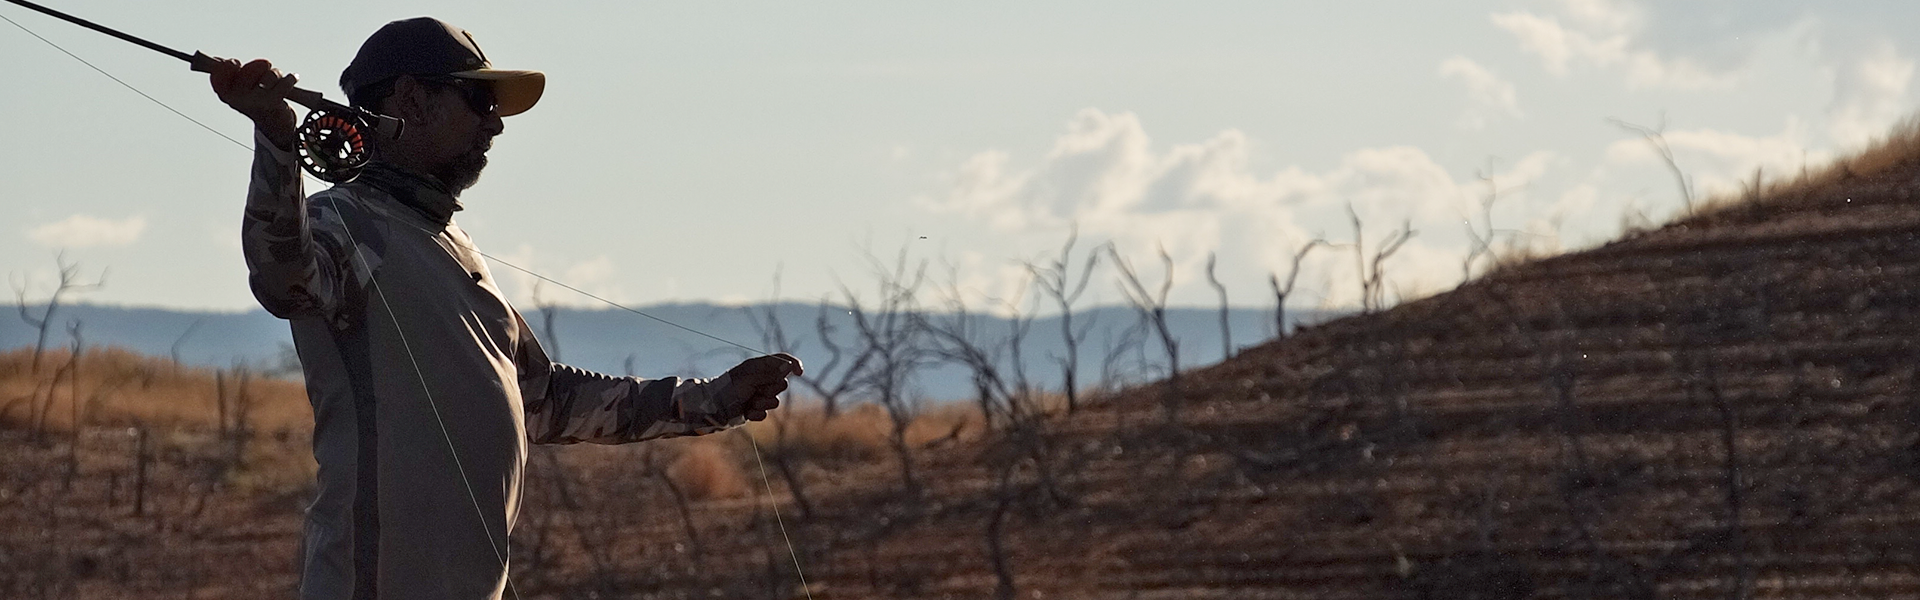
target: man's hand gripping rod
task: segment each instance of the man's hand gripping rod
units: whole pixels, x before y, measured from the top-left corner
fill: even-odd
[[[390,138],[398,138],[405,127],[402,120],[343,105],[326,99],[318,92],[296,87],[287,96],[288,100],[306,107],[311,111],[298,129],[298,149],[302,167],[320,179],[333,183],[343,183],[354,179],[369,159],[367,137],[363,132],[370,129]],[[217,59],[198,51],[188,54],[25,0],[4,0],[11,3],[112,36],[187,62],[194,71],[209,72]]]

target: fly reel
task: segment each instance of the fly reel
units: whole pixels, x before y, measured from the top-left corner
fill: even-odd
[[[368,132],[370,125],[362,111],[323,108],[310,111],[297,130],[297,151],[301,167],[319,179],[336,184],[353,181],[370,160]]]
[[[296,149],[301,167],[320,180],[336,184],[353,181],[369,161],[373,134],[377,132],[388,139],[399,139],[404,129],[404,122],[399,119],[377,114],[325,100],[317,94],[296,88],[288,99],[313,108],[298,128]]]

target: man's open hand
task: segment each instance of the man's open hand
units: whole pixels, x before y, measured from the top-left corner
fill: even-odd
[[[727,372],[729,381],[728,392],[733,397],[727,398],[730,406],[744,406],[742,413],[747,420],[760,421],[766,418],[769,411],[779,406],[778,395],[788,388],[787,377],[804,373],[800,359],[785,353],[777,353],[748,359]]]
[[[285,100],[297,82],[297,75],[283,74],[267,60],[256,59],[243,65],[235,59],[217,59],[208,65],[209,78],[213,90],[224,103],[253,121],[257,129],[276,145],[284,149],[291,149],[295,138],[295,113]]]

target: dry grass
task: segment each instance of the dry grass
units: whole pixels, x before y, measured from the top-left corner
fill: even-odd
[[[738,459],[726,450],[719,441],[699,440],[684,445],[666,472],[687,496],[695,500],[735,498],[744,496],[748,490],[747,481]]]
[[[894,424],[882,406],[861,403],[830,418],[817,406],[792,407],[774,411],[767,421],[749,424],[745,429],[765,450],[827,464],[857,464],[879,460],[889,452]],[[968,405],[948,404],[921,410],[907,427],[905,440],[909,446],[920,448],[970,440],[980,432],[978,411]]]
[[[1715,195],[1702,200],[1691,215],[1683,215],[1674,222],[1682,224],[1711,221],[1738,209],[1761,208],[1808,196],[1818,190],[1825,189],[1850,179],[1873,177],[1920,166],[1920,114],[1905,119],[1858,150],[1815,168],[1807,168],[1789,178],[1776,177],[1771,180],[1763,179],[1757,187],[1750,185],[1741,193]]]
[[[1883,137],[1877,139],[1861,151],[1846,159],[1835,168],[1843,168],[1856,175],[1866,176],[1887,172],[1899,167],[1908,166],[1920,161],[1920,115],[1906,117]]]
[[[46,352],[37,377],[32,373],[32,350],[23,348],[0,353],[0,425],[18,428],[33,427],[28,418],[38,410],[31,405],[51,403],[45,419],[49,430],[71,431],[75,398],[80,402],[79,420],[86,425],[112,426],[142,424],[152,427],[211,430],[218,428],[221,379],[225,384],[225,397],[230,407],[246,396],[249,429],[283,435],[309,431],[312,425],[311,408],[300,383],[203,368],[183,367],[167,359],[145,356],[119,348],[89,349],[76,360],[65,349]]]
[[[75,362],[65,349],[46,352],[37,376],[32,373],[30,348],[0,352],[0,428],[32,429],[38,412],[44,409],[48,431],[71,432],[74,397],[80,399],[80,421],[88,427],[104,428],[140,425],[173,433],[181,447],[207,445],[208,433],[220,430],[220,408],[217,402],[223,379],[229,411],[244,389],[237,371],[181,366],[166,358],[147,356],[117,348],[90,349]],[[775,411],[769,421],[748,424],[746,428],[764,451],[827,469],[864,465],[890,460],[893,422],[881,406],[860,403],[830,418],[817,404],[801,403]],[[251,468],[235,471],[233,484],[248,488],[285,489],[309,482],[313,466],[304,441],[312,426],[311,409],[302,386],[296,382],[251,376],[245,378],[244,392],[249,400],[247,428],[278,442],[251,444],[244,460]],[[732,436],[710,436],[671,442],[664,472],[693,500],[738,498],[747,494],[754,458],[748,445]],[[943,404],[921,409],[906,429],[906,443],[918,451],[976,440],[983,430],[977,408],[967,404]],[[69,375],[77,365],[78,378]]]
[[[1804,167],[1790,177],[1762,172],[1757,183],[1750,180],[1740,192],[1724,192],[1696,200],[1692,210],[1679,212],[1662,224],[1631,205],[1622,216],[1621,235],[1613,241],[1622,241],[1669,227],[1705,227],[1734,220],[1747,221],[1767,218],[1783,210],[1793,210],[1793,206],[1850,180],[1888,176],[1903,170],[1920,172],[1920,112],[1896,124],[1885,133],[1852,152],[1819,166]],[[1578,250],[1561,247],[1556,243],[1523,242],[1517,241],[1497,248],[1485,271],[1476,280]]]

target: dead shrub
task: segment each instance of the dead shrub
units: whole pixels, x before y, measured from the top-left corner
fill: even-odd
[[[811,408],[780,410],[772,412],[769,421],[750,424],[747,431],[764,447],[775,448],[788,455],[828,463],[865,463],[876,459],[884,453],[888,426],[885,413],[876,406],[863,404],[830,417],[822,410]]]
[[[681,446],[680,451],[667,470],[667,475],[689,498],[697,500],[733,498],[744,496],[747,490],[747,482],[737,461],[715,440],[690,440]]]
[[[884,408],[874,404],[861,404],[831,417],[815,406],[780,409],[772,412],[768,421],[748,424],[747,430],[764,450],[823,465],[868,464],[881,459],[887,451],[893,425]],[[972,438],[979,430],[977,413],[967,406],[958,403],[921,410],[908,427],[906,436],[909,446],[923,448]]]

